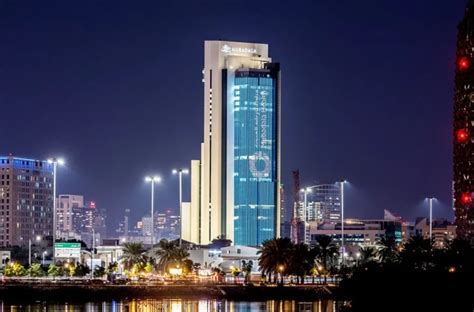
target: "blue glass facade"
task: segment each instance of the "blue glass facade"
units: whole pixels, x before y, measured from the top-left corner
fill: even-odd
[[[277,140],[278,110],[278,73],[271,70],[246,70],[236,71],[233,83],[233,100],[232,104],[234,129],[233,134],[234,170],[233,174],[234,202],[234,244],[238,245],[257,246],[267,239],[273,239],[276,235],[276,230],[278,178]]]

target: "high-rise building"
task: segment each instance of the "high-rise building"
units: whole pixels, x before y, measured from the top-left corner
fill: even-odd
[[[310,191],[307,196],[306,215],[304,212],[304,203],[302,200],[299,204],[299,216],[306,216],[306,221],[331,222],[341,222],[341,192],[340,183],[334,183],[332,184],[321,184],[310,187]]]
[[[193,238],[195,243],[207,244],[217,237],[224,237],[231,240],[237,245],[259,246],[264,240],[279,236],[280,214],[280,70],[279,63],[273,63],[268,54],[268,44],[262,44],[221,41],[205,41],[205,52],[203,76],[204,88],[204,141],[201,146],[201,161],[192,161],[192,190],[190,215],[198,216],[199,225],[191,230],[189,237]]]
[[[74,233],[74,221],[73,223],[74,215],[74,209],[80,208],[84,208],[84,197],[81,195],[64,195],[60,194],[56,202],[57,231],[59,239],[63,238],[66,239],[70,237],[70,233]]]
[[[454,111],[454,146],[453,150],[454,154],[453,182],[454,190],[454,205],[458,237],[470,240],[474,245],[474,205],[473,201],[474,183],[474,1],[471,0],[466,8],[465,15],[458,28],[455,80]]]
[[[83,207],[79,207],[73,208],[74,217],[73,218],[74,232],[79,234],[81,238],[84,242],[90,246],[92,245],[93,238],[99,244],[101,238],[105,237],[106,233],[106,225],[105,220],[106,216],[105,211],[98,208],[95,201],[90,201]]]
[[[45,161],[13,157],[11,156],[0,156],[0,246],[27,246],[30,240],[34,241],[37,236],[47,237],[53,235],[53,166]]]

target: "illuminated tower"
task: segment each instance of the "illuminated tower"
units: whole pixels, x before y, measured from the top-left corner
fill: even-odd
[[[279,63],[273,63],[268,54],[268,45],[262,44],[222,41],[206,41],[203,76],[204,88],[204,141],[201,146],[201,159],[199,163],[193,162],[191,173],[192,177],[192,197],[189,212],[191,219],[199,218],[199,224],[191,228],[190,237],[197,237],[197,243],[206,244],[218,237],[224,237],[231,240],[237,245],[258,246],[265,240],[279,236],[280,218],[280,70]]]
[[[472,197],[474,190],[474,1],[471,0],[466,8],[465,15],[458,28],[455,81],[454,110],[454,166],[453,170],[454,174],[453,180],[454,186],[454,205],[458,237],[473,241],[474,227],[474,209]]]

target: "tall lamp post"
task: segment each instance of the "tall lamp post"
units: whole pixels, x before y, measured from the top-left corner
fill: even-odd
[[[56,183],[57,169],[57,165],[64,165],[65,163],[63,159],[59,158],[54,158],[50,159],[47,159],[48,163],[53,165],[53,265],[55,262],[55,246],[57,231],[56,202]]]
[[[173,169],[172,173],[174,174],[178,174],[179,176],[179,200],[180,220],[180,227],[179,246],[183,245],[182,244],[183,222],[182,207],[182,175],[184,174],[188,174],[190,170],[181,168],[179,169]]]
[[[32,242],[30,238],[28,242],[29,244],[29,266],[31,267],[32,260],[31,257],[31,252]],[[37,242],[41,240],[41,236],[38,235],[37,234],[36,239]]]
[[[429,204],[429,231],[430,243],[432,240],[432,215],[433,201],[437,199],[433,197],[429,197],[431,198],[428,198]]]
[[[342,248],[341,257],[341,265],[343,266],[345,262],[345,254],[344,235],[344,184],[348,183],[347,182],[346,180],[342,180],[340,181],[341,195],[341,250]]]
[[[151,242],[153,248],[154,242],[154,187],[155,183],[159,183],[161,182],[161,178],[158,176],[147,176],[146,178],[145,176],[145,181],[151,183]]]

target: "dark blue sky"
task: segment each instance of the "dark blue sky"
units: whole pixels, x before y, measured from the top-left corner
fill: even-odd
[[[58,188],[61,193],[83,194],[108,210],[110,231],[129,207],[137,218],[147,212],[149,205],[149,188],[143,181],[144,174],[157,172],[163,176],[165,183],[156,190],[158,210],[177,207],[178,179],[170,174],[173,167],[189,165],[189,160],[198,158],[202,132],[203,113],[201,73],[203,65],[203,40],[220,39],[269,43],[271,57],[282,64],[282,169],[289,202],[291,198],[291,170],[300,168],[302,184],[338,180],[344,176],[352,182],[347,197],[346,215],[360,217],[383,217],[383,209],[390,209],[409,219],[427,214],[427,208],[421,204],[424,197],[434,195],[442,201],[434,210],[434,216],[453,217],[450,208],[452,167],[451,128],[456,26],[463,16],[464,0],[436,1],[419,0],[377,1],[249,1],[241,0],[200,1],[31,1],[0,0],[0,153],[33,158],[46,158],[52,155],[63,155],[69,164],[60,171]]]

